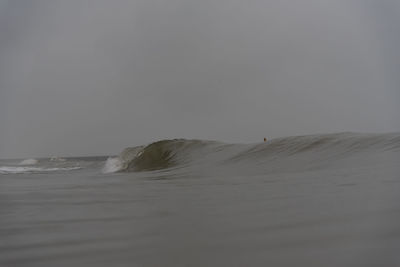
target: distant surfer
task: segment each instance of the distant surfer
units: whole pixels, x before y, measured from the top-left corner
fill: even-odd
[[[268,139],[264,137],[264,142],[268,141],[266,140]]]

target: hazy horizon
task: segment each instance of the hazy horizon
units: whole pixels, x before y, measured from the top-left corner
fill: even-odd
[[[119,153],[125,147],[141,145],[162,139],[181,138],[216,140],[229,143],[249,143],[260,142],[264,136],[270,138],[299,135],[345,132],[380,133],[385,132],[400,132],[400,57],[399,48],[400,3],[396,1],[323,1],[309,0],[300,2],[264,1],[185,1],[181,0],[157,1],[10,1],[0,0],[0,158],[26,158],[31,157],[107,155]]]

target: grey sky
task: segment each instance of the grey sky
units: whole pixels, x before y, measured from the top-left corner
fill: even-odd
[[[400,131],[400,1],[309,0],[305,1],[254,1],[218,0],[208,1],[178,0],[106,1],[92,0],[0,1],[0,158],[67,155],[113,154],[128,146],[141,145],[155,140],[169,138],[190,138],[211,139],[229,142],[259,142],[264,136],[271,137],[345,131],[374,132]]]

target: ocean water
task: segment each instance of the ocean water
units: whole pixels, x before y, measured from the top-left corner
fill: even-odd
[[[229,144],[198,140],[165,140],[148,145],[125,149],[119,156],[86,158],[6,160],[0,160],[0,266],[258,266],[400,266],[400,133],[370,134],[342,133],[282,138],[256,144]]]

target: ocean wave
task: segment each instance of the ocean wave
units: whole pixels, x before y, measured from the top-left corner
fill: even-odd
[[[191,140],[179,139],[172,140],[164,140],[152,143],[146,146],[131,147],[124,149],[118,157],[112,157],[107,160],[103,168],[103,172],[107,173],[111,172],[128,171],[147,171],[165,169],[182,163],[189,158],[189,154],[198,151],[207,146],[207,144],[214,143],[210,141]]]
[[[157,141],[146,146],[127,148],[117,157],[108,159],[103,168],[103,172],[150,171],[168,169],[180,166],[192,166],[200,162],[210,164],[214,163],[235,164],[239,162],[245,163],[262,164],[271,168],[271,161],[281,161],[281,165],[275,165],[285,169],[285,165],[297,166],[309,164],[315,165],[324,161],[334,162],[335,160],[344,159],[353,155],[400,150],[400,133],[386,134],[337,133],[333,134],[298,136],[279,138],[256,144],[245,145],[241,144],[228,144],[212,141],[178,139]]]
[[[39,161],[36,159],[24,159],[26,160],[22,160],[19,164],[20,165],[34,165],[38,163]]]
[[[81,167],[71,167],[53,168],[33,167],[26,167],[6,166],[0,166],[0,174],[13,174],[26,173],[45,172],[63,171],[67,171],[81,169]]]
[[[67,160],[65,158],[55,157],[54,156],[50,158],[49,161],[54,162],[66,162]]]
[[[400,149],[400,133],[386,134],[369,134],[347,133],[337,133],[335,134],[311,135],[288,137],[274,139],[269,142],[253,146],[249,149],[235,156],[237,159],[244,158],[276,156],[294,156],[306,153],[313,154],[327,154],[331,155],[338,154],[345,156],[369,151],[373,152],[384,151],[392,151]]]

